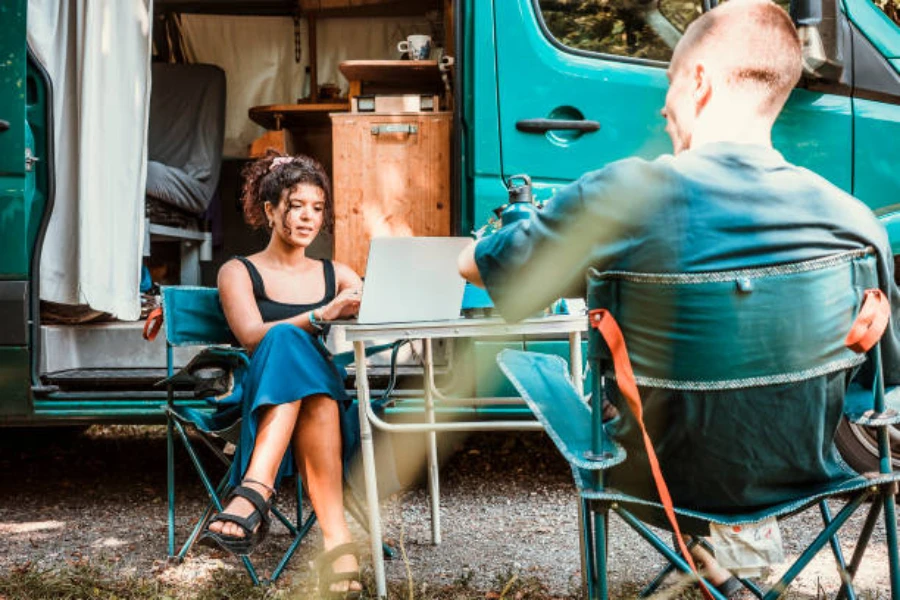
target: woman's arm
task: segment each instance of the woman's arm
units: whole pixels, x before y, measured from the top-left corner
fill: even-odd
[[[221,267],[218,276],[218,287],[221,301],[225,316],[231,329],[238,341],[251,354],[266,334],[274,326],[283,323],[289,323],[311,333],[319,332],[310,322],[310,310],[285,320],[264,322],[259,312],[253,292],[252,282],[245,266],[237,260],[230,260]],[[322,313],[327,307],[319,308],[315,318],[324,319]]]
[[[355,271],[345,264],[334,261],[333,264],[335,272],[336,284],[336,292],[339,293],[345,290],[361,290],[363,284],[361,279]]]

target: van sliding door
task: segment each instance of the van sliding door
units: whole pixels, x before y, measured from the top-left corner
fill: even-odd
[[[28,288],[30,248],[28,242],[26,200],[26,186],[33,190],[34,179],[29,173],[34,163],[32,155],[33,139],[26,123],[26,0],[13,0],[0,5],[0,83],[0,418],[27,414],[29,405],[27,391],[30,386],[28,345]]]
[[[494,0],[495,13],[502,167],[504,176],[526,172],[537,182],[555,187],[616,160],[632,156],[653,158],[672,150],[660,112],[667,88],[666,71],[673,49],[689,22],[701,12],[701,1],[662,0],[651,3],[636,3],[629,0],[584,0],[576,3],[557,0]],[[774,143],[787,159],[812,169],[848,191],[851,185],[851,122],[850,97],[796,89],[775,128]],[[538,191],[545,198],[551,190]]]

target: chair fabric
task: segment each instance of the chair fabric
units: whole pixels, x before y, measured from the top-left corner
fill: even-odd
[[[866,358],[843,345],[864,290],[878,287],[875,258],[871,251],[861,250],[793,264],[712,273],[654,274],[592,271],[588,292],[588,306],[607,308],[621,325],[638,385],[666,389],[705,390],[736,389],[799,381],[860,365]],[[611,358],[596,329],[591,331],[590,347],[605,368],[604,375],[611,375]],[[839,290],[852,290],[852,293],[835,293]]]
[[[719,514],[780,504],[854,477],[833,445],[833,434],[841,419],[841,402],[852,370],[866,359],[843,345],[866,289],[878,286],[876,262],[871,251],[859,250],[786,265],[701,274],[665,275],[629,273],[590,274],[588,286],[588,306],[605,307],[620,325],[645,409],[645,420],[675,501]],[[640,497],[656,497],[637,423],[625,404],[617,383],[610,352],[594,327],[589,332],[589,357],[606,380],[604,392],[620,409],[621,417],[606,429],[632,455],[628,465],[610,470],[607,484]],[[806,410],[797,410],[793,403],[803,397]]]
[[[229,327],[223,311],[217,289],[197,286],[164,286],[162,290],[162,318],[165,322],[168,377],[158,384],[167,386],[168,400],[164,408],[168,423],[169,555],[181,560],[191,548],[206,521],[214,511],[222,511],[221,501],[239,479],[238,471],[241,445],[248,442],[241,437],[247,432],[241,426],[245,410],[243,399],[245,386],[259,385],[259,374],[252,372],[251,363],[245,351],[237,346],[237,341]],[[176,554],[175,539],[174,439],[176,434],[181,439],[210,498],[210,503],[187,539]],[[175,403],[173,393],[175,385],[194,384],[200,389],[208,389],[208,383],[197,373],[217,366],[231,371],[230,386],[226,393],[204,396],[209,408],[200,409]],[[297,514],[293,522],[273,507],[276,518],[288,529],[293,539],[267,581],[272,582],[278,578],[316,519],[312,513],[304,517],[302,513],[302,483],[297,476]],[[202,440],[227,466],[227,471],[218,485],[214,485],[193,446],[187,429],[197,432]],[[177,346],[206,346],[203,351],[178,373],[174,373],[172,348]],[[328,357],[333,367],[342,372],[354,359],[353,351],[332,355],[316,340],[316,352]],[[345,506],[363,527],[367,528],[364,511],[360,507],[359,500],[348,487],[345,497]],[[344,413],[348,417],[342,427],[358,432],[357,410],[352,403]],[[366,357],[397,347],[397,342],[366,347]],[[255,585],[262,582],[249,558],[242,557],[243,564]],[[233,457],[225,455],[222,448],[223,442],[237,447]],[[331,390],[333,396],[346,399],[344,390]],[[290,328],[281,325],[283,333],[290,334]],[[385,545],[385,552],[392,556],[394,551]],[[398,490],[399,484],[393,483],[388,489]],[[275,368],[275,374],[281,378],[283,373]],[[349,456],[345,456],[345,463],[349,464]]]
[[[221,306],[217,289],[193,286],[164,286],[161,290],[162,302],[166,327],[166,335],[167,343],[172,346],[203,346],[221,344],[236,345],[237,341],[230,329]]]
[[[181,561],[193,545],[206,522],[214,512],[223,510],[222,502],[231,488],[235,463],[224,451],[227,444],[239,447],[241,430],[243,389],[249,361],[244,351],[234,346],[237,342],[225,319],[217,289],[191,286],[166,286],[161,289],[163,314],[166,330],[168,377],[160,383],[167,386],[168,402],[163,408],[167,417],[168,452],[167,476],[169,489],[168,500],[168,554]],[[191,459],[196,471],[210,498],[210,502],[177,553],[175,549],[175,509],[174,442],[176,433],[181,440]],[[195,381],[195,370],[218,366],[231,371],[231,387],[227,394],[206,397],[209,410],[176,404],[172,395],[176,384]],[[304,516],[302,512],[302,485],[298,476],[296,490],[297,514],[293,521],[273,507],[273,514],[288,530],[293,539],[266,581],[276,581],[316,520],[314,513]],[[226,466],[226,473],[216,486],[210,478],[207,465],[203,464],[188,434],[189,429],[195,431],[203,442]],[[178,373],[174,373],[171,348],[177,346],[210,346]],[[255,585],[262,582],[252,561],[242,556],[241,561]]]
[[[840,399],[846,391],[851,376],[866,358],[843,347],[866,289],[879,287],[876,263],[870,250],[843,253],[816,260],[765,268],[685,275],[592,272],[588,281],[588,307],[610,310],[623,332],[649,424],[654,410],[663,412],[650,434],[672,490],[681,529],[705,535],[710,523],[730,525],[758,522],[759,519],[788,516],[827,499],[849,494],[852,500],[813,544],[822,547],[830,541],[840,566],[845,564],[836,544],[836,530],[866,498],[878,491],[896,530],[891,493],[900,475],[889,471],[874,476],[858,476],[842,464],[832,441],[841,406],[810,421],[804,414],[830,410],[816,401],[800,405],[783,391],[796,385],[819,396],[836,395]],[[542,422],[569,462],[582,500],[585,575],[591,597],[606,597],[605,527],[608,510],[614,510],[681,570],[689,570],[687,564],[642,522],[667,527],[655,488],[622,489],[614,475],[648,468],[640,458],[643,448],[633,441],[637,423],[623,402],[618,405],[621,416],[605,426],[600,424],[599,410],[585,409],[585,402],[566,377],[559,359],[508,350],[497,356],[501,367]],[[766,477],[767,458],[782,454],[782,443],[803,450],[797,464],[818,460],[823,472],[822,480],[806,482],[806,486],[776,475],[775,493],[763,485],[729,497],[727,486],[717,488],[697,481],[714,482],[717,479],[740,483],[741,476]],[[592,407],[605,394],[615,401],[620,398],[611,351],[594,328],[590,333],[588,355],[592,373]],[[881,368],[873,390],[860,387],[851,393],[856,414],[870,410],[877,405]],[[722,500],[705,502],[705,507],[683,502],[677,492],[696,485],[703,492],[693,498],[726,490]],[[665,456],[665,451],[692,437],[698,439],[692,454]],[[715,419],[706,418],[715,412],[733,427],[717,436]],[[677,421],[674,427],[666,419],[674,413],[694,413],[699,418]],[[687,424],[695,428],[668,441],[670,429]],[[889,539],[893,570],[897,568],[897,537]],[[869,356],[880,365],[879,348],[876,346]],[[773,436],[773,431],[789,432],[794,439]],[[797,572],[790,571],[781,583],[786,586]],[[890,419],[890,412],[879,411],[881,420]],[[733,472],[724,472],[722,464],[730,465]]]

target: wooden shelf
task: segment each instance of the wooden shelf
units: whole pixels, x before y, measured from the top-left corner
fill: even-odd
[[[350,108],[349,102],[343,101],[321,103],[280,104],[257,106],[250,108],[248,112],[250,119],[269,130],[273,130],[299,128],[312,125],[326,125],[330,124],[328,114],[338,112],[348,112]]]
[[[431,60],[418,61],[388,60],[348,60],[340,63],[339,68],[342,74],[351,82],[369,83],[378,85],[407,86],[416,89],[427,89],[442,85],[441,75],[437,61]]]

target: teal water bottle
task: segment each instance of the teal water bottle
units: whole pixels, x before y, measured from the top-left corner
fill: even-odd
[[[512,175],[507,181],[508,203],[498,208],[494,211],[503,226],[525,219],[529,219],[537,209],[533,196],[531,179],[527,174]]]

